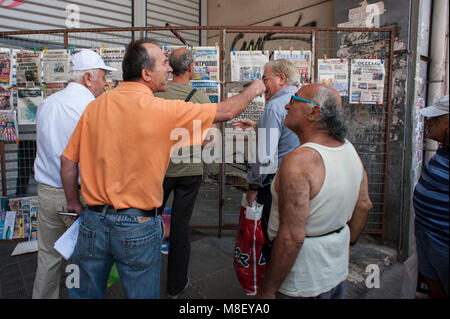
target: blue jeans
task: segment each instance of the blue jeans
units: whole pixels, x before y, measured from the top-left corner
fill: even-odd
[[[113,263],[116,263],[122,285],[124,290],[125,298],[150,298],[155,299],[159,298],[161,257],[160,251],[163,232],[161,215],[146,221],[139,217],[116,214],[106,214],[86,209],[81,223],[76,246],[72,259],[72,264],[78,265],[80,275],[79,288],[68,288],[69,298],[103,298],[106,289],[108,277]]]

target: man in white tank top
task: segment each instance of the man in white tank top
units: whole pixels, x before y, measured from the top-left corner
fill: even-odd
[[[369,210],[373,207],[369,197],[367,176],[360,159],[352,144],[345,139],[346,127],[339,94],[332,88],[318,84],[312,84],[301,88],[286,106],[288,112],[284,124],[299,137],[302,145],[286,155],[272,185],[273,200],[268,229],[269,238],[273,241],[272,255],[257,297],[264,298],[343,298],[345,293],[345,281],[348,274],[348,264],[350,245],[354,244],[364,228]]]

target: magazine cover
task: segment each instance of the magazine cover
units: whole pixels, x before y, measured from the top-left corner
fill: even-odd
[[[5,87],[1,86],[0,87],[0,110],[11,110],[13,102],[12,104],[11,92],[9,89],[5,89]]]
[[[4,48],[0,48],[0,86],[4,86],[6,87],[10,85],[11,81],[11,53],[10,49]]]
[[[3,239],[3,235],[4,227],[6,216],[6,212],[4,211],[0,211],[0,239]]]
[[[0,140],[7,141],[16,141],[18,137],[18,127],[16,119],[16,111],[8,110],[0,110]]]
[[[13,239],[18,239],[23,238],[23,217],[22,212],[23,211],[20,210],[16,211],[15,222],[13,229]]]
[[[15,227],[16,212],[14,211],[7,211],[6,214],[4,221],[3,230],[3,234],[2,239],[13,239],[13,234]]]

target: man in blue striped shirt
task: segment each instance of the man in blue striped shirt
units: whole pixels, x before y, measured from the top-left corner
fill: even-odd
[[[419,272],[425,277],[430,289],[431,298],[448,298],[449,274],[449,151],[449,96],[447,95],[439,100],[435,105],[424,108],[420,111],[423,116],[427,117],[426,124],[426,137],[441,143],[436,153],[424,167],[419,181],[415,187],[413,201],[415,212],[415,231],[418,259]]]

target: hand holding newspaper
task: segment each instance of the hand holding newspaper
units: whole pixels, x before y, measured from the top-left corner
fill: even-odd
[[[80,216],[54,244],[54,248],[67,260],[71,257],[74,251],[78,236],[79,228],[80,223],[83,217],[83,213]]]

